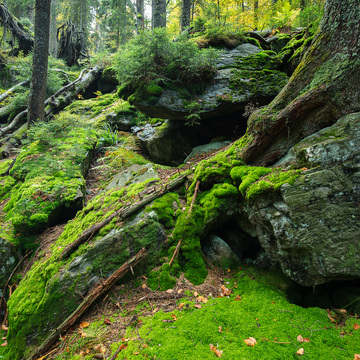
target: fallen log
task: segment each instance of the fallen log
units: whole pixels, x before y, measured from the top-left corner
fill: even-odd
[[[80,245],[84,243],[103,227],[112,221],[116,216],[121,222],[151,202],[156,199],[173,189],[182,183],[189,174],[189,171],[187,170],[177,178],[167,184],[162,188],[158,190],[139,201],[125,208],[121,208],[105,219],[101,222],[84,231],[75,241],[67,246],[64,250],[60,257],[60,261],[64,259],[74,252]]]
[[[2,94],[0,96],[0,102],[2,102],[4,100],[13,93],[19,88],[25,86],[27,86],[30,82],[29,80],[25,80],[15,85]]]
[[[60,325],[53,332],[35,351],[27,360],[34,360],[39,358],[43,354],[50,350],[52,346],[63,332],[70,328],[92,304],[102,295],[108,290],[131,269],[139,263],[146,257],[147,253],[146,249],[142,248],[137,254],[126,262],[107,279],[104,281],[100,281],[97,286],[93,288],[73,313]]]
[[[28,112],[29,111],[25,110],[16,115],[16,116],[11,123],[7,126],[1,129],[0,130],[0,136],[1,136],[10,130],[11,130],[17,126],[24,118],[26,118]]]

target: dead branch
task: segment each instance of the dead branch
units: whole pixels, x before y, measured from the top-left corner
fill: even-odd
[[[63,332],[70,328],[82,315],[97,299],[107,291],[130,270],[130,267],[134,267],[146,257],[147,253],[146,249],[142,248],[137,254],[126,262],[105,281],[100,281],[97,286],[93,288],[73,313],[61,324],[54,331],[35,351],[27,360],[34,360],[38,358],[43,354],[50,350],[52,346]]]
[[[76,250],[80,245],[84,243],[103,227],[112,221],[116,216],[121,222],[127,218],[131,215],[135,213],[154,200],[160,197],[166,193],[173,189],[183,182],[190,172],[186,171],[174,180],[169,183],[165,185],[165,187],[158,190],[139,201],[127,207],[118,210],[108,217],[101,222],[84,231],[75,241],[67,246],[64,250],[60,257],[60,260],[63,260]]]
[[[11,169],[14,165],[16,161],[17,157],[15,157],[9,166],[6,171],[0,174],[0,177],[3,177],[9,175],[9,173]],[[0,303],[0,310],[1,308],[1,301]]]
[[[27,115],[28,111],[26,110],[25,110],[16,115],[16,116],[11,123],[7,126],[1,129],[0,130],[0,136],[1,136],[10,130],[11,130],[18,125],[19,122]]]
[[[169,263],[169,267],[171,267],[172,263],[177,255],[180,249],[181,244],[182,240],[183,239],[180,239],[176,247],[172,257]]]
[[[199,189],[200,181],[197,181],[195,188],[194,193],[192,200],[187,217],[191,214],[193,207],[195,203],[197,194]]]
[[[29,80],[25,80],[15,85],[2,94],[0,96],[0,102],[2,102],[4,100],[13,93],[19,88],[25,86],[27,86],[30,82]]]

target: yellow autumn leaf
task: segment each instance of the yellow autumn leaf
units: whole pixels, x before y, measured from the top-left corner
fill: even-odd
[[[81,328],[85,328],[89,326],[91,324],[89,322],[85,321],[83,321],[80,325],[79,327]]]
[[[304,354],[304,350],[305,349],[301,348],[295,353],[298,355],[303,355]]]

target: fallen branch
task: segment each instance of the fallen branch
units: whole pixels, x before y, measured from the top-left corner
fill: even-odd
[[[105,281],[100,281],[98,285],[86,296],[82,302],[72,314],[58,327],[54,331],[35,351],[27,360],[34,360],[38,358],[43,354],[50,350],[52,346],[63,332],[70,328],[92,304],[102,295],[107,291],[133,267],[142,261],[146,257],[147,253],[146,249],[142,248],[137,254],[126,262]]]
[[[177,255],[180,249],[181,245],[182,239],[180,239],[175,249],[172,257],[169,263],[169,267],[171,267],[172,263]]]
[[[7,91],[0,95],[0,102],[2,102],[4,100],[19,88],[23,86],[24,86],[28,85],[30,81],[29,80],[25,80],[15,85],[11,88],[7,90]]]
[[[195,203],[196,197],[199,189],[200,181],[197,181],[195,188],[194,193],[192,200],[187,217],[191,214],[193,207]]]
[[[80,245],[84,243],[103,227],[108,224],[116,217],[121,221],[125,220],[127,218],[154,200],[158,198],[176,187],[183,182],[189,173],[190,172],[186,171],[184,173],[161,189],[156,191],[139,201],[127,207],[118,210],[108,217],[101,222],[84,231],[75,241],[67,246],[64,250],[60,257],[60,260],[63,260],[76,250]]]
[[[0,130],[0,136],[1,136],[10,130],[11,130],[18,125],[18,124],[23,118],[23,117],[27,116],[28,111],[27,110],[23,110],[25,111],[20,112],[13,120],[9,125],[1,129]]]
[[[267,40],[268,39],[266,39],[258,33],[254,31],[250,31],[245,34],[253,38],[258,40],[261,44],[269,46],[272,42],[278,39],[278,37],[276,36],[274,36]]]

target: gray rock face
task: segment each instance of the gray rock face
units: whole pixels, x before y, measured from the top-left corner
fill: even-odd
[[[271,61],[267,62],[266,58],[269,57],[274,60],[277,54],[261,53],[264,55],[252,60],[252,56],[262,51],[256,46],[251,44],[242,44],[231,50],[223,50],[217,64],[218,72],[212,83],[207,86],[204,93],[197,96],[198,110],[201,120],[218,117],[228,116],[243,112],[245,105],[252,101],[261,104],[266,104],[279,93],[282,88],[286,83],[288,79],[287,75],[283,72],[279,71],[275,61]],[[157,102],[153,105],[143,101],[133,103],[139,110],[151,117],[155,117],[172,120],[183,119],[191,113],[188,106],[189,101],[184,100],[178,91],[170,90],[165,89],[162,93]]]
[[[215,235],[210,235],[205,241],[205,245],[203,249],[204,255],[212,262],[217,265],[224,267],[230,267],[234,264],[239,263],[239,259],[235,253],[225,241],[219,237]]]
[[[198,146],[192,149],[191,153],[188,155],[184,161],[185,164],[189,159],[199,154],[202,154],[210,152],[221,148],[232,142],[229,141],[223,141],[219,142],[214,142],[207,144]]]
[[[287,184],[283,185],[279,195],[270,200],[259,199],[250,207],[249,218],[256,230],[260,243],[272,260],[277,261],[285,273],[300,284],[307,286],[317,285],[334,280],[360,278],[360,156],[360,113],[349,115],[341,119],[334,125],[306,138],[290,150],[289,154],[278,163],[283,166],[295,164],[302,166],[317,166],[302,173],[293,186]]]
[[[0,297],[2,296],[2,292],[5,285],[18,260],[18,256],[13,245],[4,239],[0,237]]]
[[[159,179],[159,176],[155,169],[153,164],[150,163],[145,165],[141,165],[135,164],[124,170],[115,175],[110,183],[106,188],[105,191],[115,187],[121,187],[129,185],[135,183],[139,183],[153,178],[155,179]]]
[[[136,113],[132,114],[126,113],[128,114],[117,113],[113,111],[114,112],[110,112],[106,117],[106,120],[110,125],[114,127],[119,131],[131,132],[130,131],[132,127],[133,127],[135,114]]]

